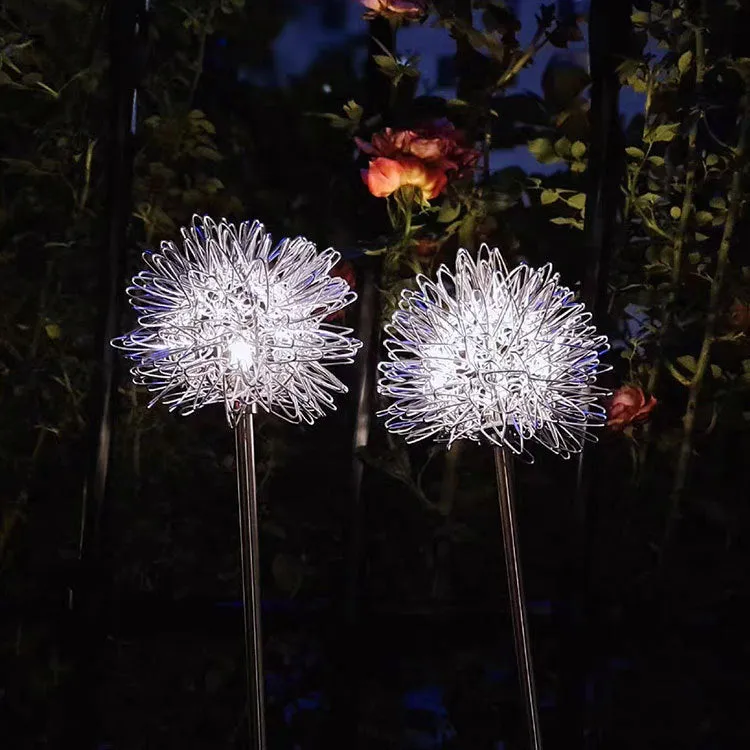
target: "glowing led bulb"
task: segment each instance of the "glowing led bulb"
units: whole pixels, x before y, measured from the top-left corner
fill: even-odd
[[[230,344],[229,349],[229,357],[230,365],[239,367],[245,369],[249,368],[252,364],[255,353],[253,347],[244,340],[239,339]]]

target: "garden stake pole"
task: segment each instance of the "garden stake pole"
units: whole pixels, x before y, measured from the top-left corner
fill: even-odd
[[[243,603],[246,683],[247,687],[247,712],[251,750],[266,750],[266,740],[262,642],[258,516],[257,489],[256,485],[253,411],[246,409],[241,415],[235,431],[240,533],[241,572]]]
[[[529,750],[542,750],[542,741],[532,659],[530,638],[521,569],[520,550],[515,510],[512,463],[512,458],[505,449],[496,446],[494,450],[495,464],[509,598],[519,679],[527,722]]]

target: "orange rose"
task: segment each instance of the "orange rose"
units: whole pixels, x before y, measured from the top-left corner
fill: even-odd
[[[643,391],[640,387],[629,385],[624,385],[617,390],[610,401],[608,408],[608,417],[607,426],[614,430],[621,430],[632,423],[645,420],[658,403],[653,395],[647,401]]]
[[[465,146],[465,140],[462,132],[458,130],[446,119],[442,119],[415,130],[395,130],[387,128],[372,137],[371,143],[355,138],[356,144],[363,153],[376,157],[398,158],[402,156],[416,158],[425,162],[429,167],[439,169],[445,172],[454,171],[459,177],[475,166],[479,158],[479,150]]]
[[[371,160],[368,169],[362,171],[363,180],[374,197],[386,198],[400,188],[409,186],[420,189],[424,200],[430,200],[438,196],[443,190],[447,183],[447,177],[442,170],[430,167],[420,160],[412,158],[401,158],[395,159],[383,157],[379,157]]]
[[[360,2],[367,10],[364,15],[364,19],[371,20],[380,16],[390,19],[399,20],[419,20],[426,14],[427,9],[425,0],[360,0]]]

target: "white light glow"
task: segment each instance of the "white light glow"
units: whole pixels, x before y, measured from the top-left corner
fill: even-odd
[[[346,387],[330,373],[325,364],[350,364],[361,343],[350,336],[351,329],[325,323],[326,318],[357,299],[345,279],[329,276],[340,255],[331,249],[318,253],[314,244],[301,237],[283,240],[275,246],[260,222],[235,225],[195,216],[191,228],[182,230],[183,249],[170,242],[163,242],[159,253],[143,254],[147,269],[135,276],[128,292],[130,303],[139,314],[139,328],[111,342],[137,363],[131,370],[134,381],[156,394],[150,405],[159,402],[186,415],[209,403],[224,403],[231,427],[243,411],[256,405],[288,421],[311,423],[335,405],[331,394],[346,392]]]
[[[431,438],[451,443],[458,439],[483,440],[528,456],[526,444],[533,440],[565,458],[581,450],[587,426],[601,426],[606,422],[605,409],[596,401],[608,392],[594,385],[597,375],[608,369],[598,359],[608,348],[606,336],[597,334],[583,305],[574,301],[574,292],[558,284],[559,277],[549,265],[534,270],[523,264],[509,272],[498,249],[482,246],[475,262],[465,249],[458,252],[455,274],[442,265],[434,282],[421,275],[417,278],[418,290],[405,290],[390,324],[386,326],[388,359],[380,363],[379,392],[394,400],[380,415],[387,417],[386,427],[393,432],[403,434],[408,442]]]

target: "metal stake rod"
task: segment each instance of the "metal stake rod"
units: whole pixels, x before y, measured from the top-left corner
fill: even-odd
[[[541,750],[542,742],[534,677],[529,633],[521,571],[519,543],[516,523],[511,458],[503,448],[495,447],[494,451],[497,482],[507,579],[519,678],[527,720],[530,750]]]
[[[240,532],[244,627],[248,712],[248,719],[252,750],[266,750],[265,711],[262,647],[259,547],[257,493],[256,489],[253,414],[247,409],[242,415],[235,430]]]

